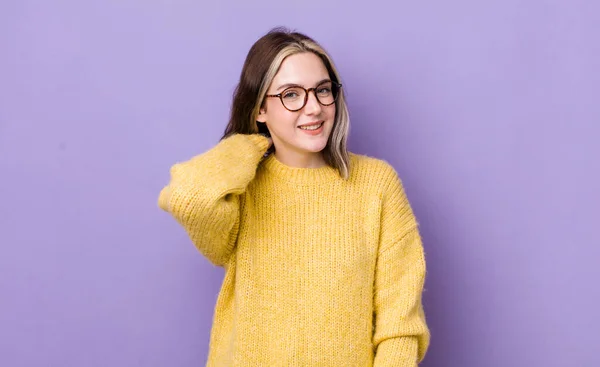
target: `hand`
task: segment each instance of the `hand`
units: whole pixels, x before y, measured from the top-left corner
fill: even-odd
[[[269,145],[266,151],[263,156],[263,158],[264,158],[268,157],[270,153],[269,151],[273,144],[273,139],[266,134],[264,133],[260,133],[258,134],[268,139]]]
[[[269,142],[269,149],[272,146],[273,142],[272,138],[267,135],[267,134],[264,133],[260,133],[258,134],[267,138]]]

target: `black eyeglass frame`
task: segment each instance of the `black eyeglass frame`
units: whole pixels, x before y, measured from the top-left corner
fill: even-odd
[[[300,86],[292,86],[287,88],[278,94],[267,94],[266,97],[275,97],[279,98],[282,104],[287,110],[291,112],[295,112],[299,111],[305,107],[308,100],[309,91],[313,91],[316,99],[321,105],[326,106],[330,106],[336,102],[342,88],[342,84],[332,81],[328,80],[321,83],[315,87],[307,89]],[[298,88],[305,91],[304,101],[301,107],[297,109],[289,109],[285,104],[283,100],[283,94],[287,91],[294,88]],[[334,95],[334,99],[332,103],[326,104],[322,103],[317,95],[316,90],[324,84],[330,83],[338,89]]]

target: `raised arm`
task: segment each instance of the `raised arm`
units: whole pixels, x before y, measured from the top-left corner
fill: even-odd
[[[269,138],[256,134],[236,134],[222,140],[210,150],[187,161],[178,163],[172,166],[170,183],[161,190],[158,200],[159,207],[169,213],[182,225],[197,248],[211,263],[222,266],[227,262],[234,249],[239,225],[240,197],[254,177],[259,163],[270,144]]]

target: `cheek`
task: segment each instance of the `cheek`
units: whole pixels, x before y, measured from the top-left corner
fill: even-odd
[[[268,112],[269,124],[273,129],[280,129],[288,127],[290,125],[294,126],[298,117],[298,113],[293,113],[287,110],[282,106],[273,106],[269,113]]]

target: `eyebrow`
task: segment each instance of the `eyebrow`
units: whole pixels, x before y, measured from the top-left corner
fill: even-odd
[[[285,84],[280,86],[275,90],[278,91],[291,87],[302,87],[301,85],[293,83],[287,83]],[[315,87],[325,82],[331,82],[331,78],[327,78],[320,81],[315,84]]]

